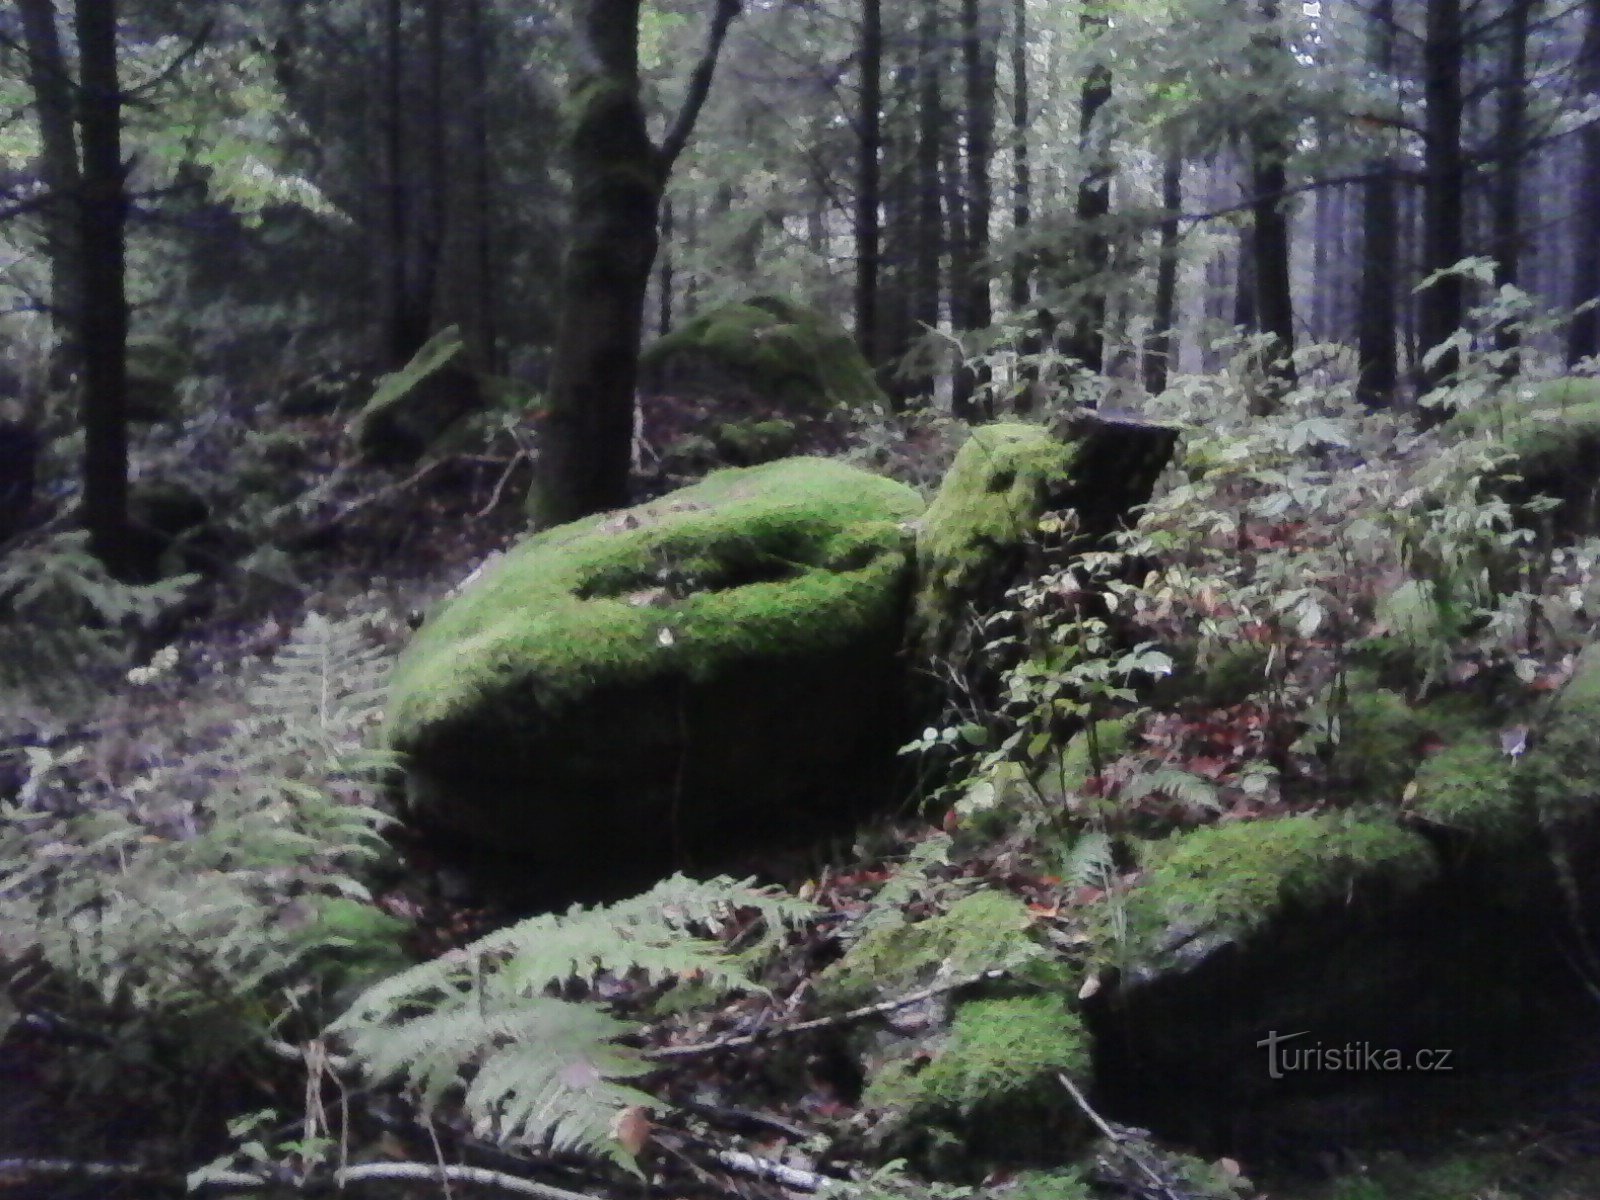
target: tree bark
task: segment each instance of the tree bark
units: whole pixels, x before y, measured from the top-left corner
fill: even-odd
[[[27,76],[32,95],[41,144],[40,175],[48,194],[43,214],[44,248],[50,271],[49,310],[56,341],[49,367],[52,386],[63,387],[80,368],[82,352],[75,333],[80,320],[82,267],[80,257],[76,198],[80,182],[77,136],[74,124],[75,87],[61,45],[53,0],[18,0],[27,60]]]
[[[1151,334],[1146,345],[1143,366],[1144,389],[1153,396],[1166,390],[1173,357],[1180,217],[1182,204],[1182,177],[1184,158],[1174,138],[1164,156],[1162,176],[1162,200],[1163,216],[1160,227],[1156,282]]]
[[[1084,288],[1066,352],[1097,374],[1104,368],[1104,332],[1107,314],[1106,275],[1109,265],[1109,242],[1104,226],[1110,211],[1110,188],[1112,171],[1107,137],[1094,124],[1112,95],[1112,73],[1097,51],[1083,83],[1080,104],[1079,147],[1084,170],[1077,194],[1076,216],[1081,232],[1083,251],[1081,268],[1076,272]],[[1085,3],[1080,16],[1080,31],[1091,46],[1102,38],[1108,27],[1108,18],[1102,5]]]
[[[1497,287],[1518,286],[1520,277],[1521,235],[1521,200],[1524,162],[1527,155],[1527,66],[1529,31],[1538,0],[1508,0],[1505,34],[1505,48],[1497,114],[1495,175],[1491,200],[1492,226]],[[1518,330],[1502,328],[1496,334],[1498,348],[1510,354],[1503,368],[1508,375],[1518,371],[1520,336]]]
[[[962,0],[962,38],[966,104],[965,121],[965,204],[963,271],[954,276],[953,289],[962,292],[962,328],[973,331],[987,329],[993,320],[989,267],[990,225],[993,203],[991,173],[995,120],[996,69],[993,32],[984,26],[979,0]],[[970,419],[979,415],[972,401],[977,387],[987,381],[986,372],[961,366],[954,381],[953,406],[956,415]]]
[[[1462,142],[1464,108],[1462,78],[1464,44],[1461,0],[1427,0],[1423,54],[1425,115],[1425,153],[1423,199],[1423,273],[1425,277],[1450,269],[1465,256],[1465,195],[1466,173]],[[1439,278],[1420,294],[1418,320],[1421,352],[1425,355],[1444,344],[1464,322],[1466,289],[1460,276],[1452,273]],[[1446,352],[1420,372],[1424,388],[1437,387],[1456,372],[1457,355]]]
[[[941,161],[945,118],[942,97],[945,58],[941,50],[940,0],[921,0],[917,39],[918,119],[917,154],[917,228],[914,258],[912,320],[926,330],[938,327],[941,307],[940,270],[945,238],[941,185]],[[921,380],[923,389],[932,391],[932,377]]]
[[[1287,207],[1287,160],[1293,144],[1293,128],[1287,119],[1263,112],[1252,121],[1249,135],[1251,159],[1252,215],[1251,253],[1255,294],[1255,317],[1261,331],[1273,339],[1267,369],[1272,375],[1291,385],[1294,380],[1293,354],[1295,343],[1294,314],[1291,288],[1290,225]],[[1263,0],[1257,13],[1261,31],[1253,42],[1261,61],[1257,72],[1266,79],[1274,61],[1284,54],[1283,40],[1276,26],[1280,11],[1275,0]]]
[[[1360,399],[1371,409],[1392,405],[1398,380],[1397,341],[1399,319],[1396,297],[1400,252],[1400,219],[1394,158],[1388,152],[1369,159],[1362,198],[1362,267],[1357,331]],[[1376,0],[1370,19],[1369,56],[1374,70],[1387,79],[1395,68],[1394,16],[1396,0]]]
[[[1600,303],[1600,220],[1595,215],[1600,212],[1600,125],[1592,124],[1582,132],[1579,154],[1581,164],[1577,184],[1577,197],[1572,224],[1574,271],[1572,295],[1573,308]],[[1579,55],[1579,85],[1592,103],[1600,102],[1600,0],[1585,0],[1583,38]],[[1569,367],[1600,354],[1600,309],[1592,307],[1574,317],[1568,328],[1567,359]]]
[[[863,15],[859,55],[858,145],[855,224],[856,246],[855,313],[856,340],[869,365],[876,367],[879,361],[878,318],[878,290],[881,241],[882,70],[883,64],[883,36],[881,0],[863,0]]]
[[[1030,117],[1029,77],[1027,62],[1027,37],[1026,0],[1013,0],[1011,58],[1013,93],[1011,140],[1014,164],[1012,188],[1013,237],[1020,243],[1024,240],[1031,220],[1031,185],[1028,132]],[[1030,274],[1030,257],[1023,246],[1019,244],[1012,261],[1009,298],[1014,313],[1027,308],[1031,297]]]
[[[131,565],[127,532],[127,379],[126,348],[129,316],[125,292],[125,226],[128,208],[121,144],[123,98],[118,77],[116,0],[77,0],[75,25],[79,60],[78,123],[82,157],[82,176],[76,203],[83,270],[83,290],[78,333],[83,355],[82,419],[85,432],[83,516],[93,551],[114,573],[125,574]]]
[[[572,76],[570,154],[573,215],[561,282],[562,300],[538,473],[530,502],[533,518],[543,527],[626,505],[644,304],[658,243],[658,216],[667,178],[691,135],[707,95],[727,28],[738,11],[738,0],[718,0],[705,49],[692,74],[681,110],[659,146],[647,134],[638,58],[640,0],[581,0],[576,34],[579,68]]]

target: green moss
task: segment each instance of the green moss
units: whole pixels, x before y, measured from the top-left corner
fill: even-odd
[[[1077,456],[1077,444],[1059,440],[1041,425],[998,423],[977,428],[962,447],[920,525],[917,542],[919,584],[915,618],[918,637],[935,653],[949,644],[955,628],[964,623],[972,604],[997,598],[985,595],[1036,539],[1040,519],[1050,507],[1051,497],[1064,489]]]
[[[1445,747],[1426,758],[1415,778],[1411,809],[1428,820],[1499,844],[1509,838],[1519,838],[1534,833],[1534,815],[1519,790],[1514,761],[1493,744],[1491,734],[1481,730],[1476,735]]]
[[[642,883],[686,861],[722,861],[731,850],[833,829],[884,794],[907,729],[907,667],[899,652],[910,579],[908,524],[923,506],[913,490],[831,460],[789,459],[759,467],[726,471],[651,503],[550,529],[515,548],[425,623],[396,666],[386,729],[387,743],[407,756],[406,788],[411,806],[492,852],[519,855],[550,879],[576,874],[622,883],[625,855]]]
[[[805,412],[819,412],[834,408],[887,408],[887,400],[851,336],[826,314],[779,296],[761,296],[707,310],[650,345],[641,359],[646,368],[663,368],[669,377],[681,373],[690,376],[707,368],[728,382]]]
[[[1568,378],[1539,383],[1529,398],[1462,413],[1451,420],[1446,428],[1465,436],[1487,434],[1500,440],[1511,457],[1508,467],[1521,481],[1507,483],[1501,490],[1516,507],[1535,497],[1553,497],[1563,504],[1553,516],[1554,527],[1561,532],[1589,532],[1595,528],[1597,514],[1592,465],[1600,451],[1600,379]],[[1529,512],[1523,522],[1537,527],[1546,520]]]
[[[1419,742],[1427,731],[1427,723],[1402,696],[1390,690],[1369,686],[1366,680],[1354,675],[1346,685],[1347,698],[1337,721],[1336,738],[1329,766],[1330,780],[1367,801],[1397,801],[1418,766]]]
[[[650,504],[557,527],[526,541],[424,625],[396,668],[389,728],[391,743],[404,747],[419,728],[494,694],[524,693],[547,713],[598,689],[665,673],[703,679],[736,660],[778,656],[848,642],[864,626],[892,619],[907,558],[900,523],[914,517],[922,504],[913,490],[829,460],[791,459],[756,468],[724,471]]]
[[[970,1001],[958,1009],[946,1042],[928,1063],[895,1059],[871,1079],[861,1101],[865,1107],[901,1111],[913,1121],[1032,1109],[1064,1111],[1072,1102],[1057,1078],[1060,1073],[1080,1080],[1090,1069],[1089,1038],[1078,1017],[1059,996],[1039,995]]]
[[[798,430],[793,422],[779,417],[765,420],[740,420],[724,422],[714,429],[711,440],[725,460],[736,465],[753,465],[787,455],[793,451],[798,437]]]
[[[853,1004],[874,990],[889,994],[905,992],[924,984],[939,970],[951,976],[971,975],[991,968],[1013,967],[1039,957],[1041,950],[1031,937],[1032,920],[1024,904],[1011,893],[985,889],[962,898],[945,913],[919,922],[877,929],[856,943],[841,960],[828,968],[817,981],[820,995]]]
[[[1158,950],[1169,929],[1242,935],[1266,925],[1290,907],[1307,910],[1344,903],[1372,890],[1409,891],[1436,878],[1438,863],[1427,841],[1386,818],[1354,813],[1324,813],[1215,825],[1146,845],[1147,878],[1127,899],[1128,926],[1136,951]]]
[[[1600,741],[1595,732],[1600,726],[1600,645],[1590,645],[1579,657],[1569,680],[1556,699],[1519,772],[1522,783],[1545,819],[1568,820],[1589,816],[1600,797]]]

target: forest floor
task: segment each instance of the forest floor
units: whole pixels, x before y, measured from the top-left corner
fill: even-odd
[[[335,494],[292,555],[293,576],[268,585],[223,575],[175,632],[164,671],[102,678],[94,703],[69,722],[9,715],[37,743],[82,749],[69,771],[81,795],[112,803],[132,781],[163,763],[181,761],[225,726],[249,685],[308,612],[367,620],[374,645],[397,654],[418,618],[491,554],[513,544],[523,528],[515,453],[465,454],[410,475],[343,467],[342,422],[316,417],[284,429],[297,445],[298,491]],[[653,1089],[677,1106],[648,1130],[659,1194],[789,1198],[851,1167],[858,1070],[838,1053],[843,1019],[800,1038],[767,1033],[804,1012],[814,973],[839,954],[831,930],[860,915],[911,848],[942,833],[925,819],[904,814],[866,831],[857,843],[761,864],[765,874],[799,890],[829,914],[789,948],[767,982],[773,994],[657,1021],[644,1040],[649,1047],[711,1046],[674,1062]],[[1253,1159],[1206,1147],[1226,1172],[1240,1175],[1238,1194],[1314,1200],[1379,1200],[1387,1196],[1443,1200],[1593,1200],[1600,1187],[1600,1039],[1599,1035],[1556,1064],[1545,1063],[1438,1101],[1393,1096],[1388,1130],[1360,1129],[1347,1100],[1328,1103],[1322,1135],[1245,1141],[1274,1147]],[[0,1150],[10,1156],[91,1155],[116,1159],[147,1143],[149,1114],[117,1105],[114,1089],[88,1101],[72,1077],[76,1057],[88,1050],[72,1027],[41,1016],[13,1032],[0,1046]],[[409,951],[418,956],[439,954],[511,918],[422,847],[399,838],[400,861],[390,868],[378,904],[416,924]],[[1063,895],[1061,878],[1041,871],[1022,842],[1002,840],[935,870],[947,880],[978,879],[1018,895],[1043,926],[1070,937],[1074,897]],[[574,1166],[540,1167],[480,1142],[468,1128],[440,1122],[446,1156],[583,1191],[596,1185]],[[1095,1173],[1107,1194],[1174,1198],[1141,1176],[1140,1135],[1128,1133],[1126,1160],[1102,1153]],[[37,1186],[0,1168],[0,1195],[163,1194],[165,1188],[123,1183]],[[1213,728],[1167,731],[1204,761],[1204,745],[1254,737],[1248,711],[1219,714]],[[437,1151],[380,1105],[366,1136],[390,1141],[399,1157],[426,1162]],[[285,1080],[255,1077],[235,1081],[240,1094],[282,1091]],[[785,1171],[763,1168],[781,1154]]]

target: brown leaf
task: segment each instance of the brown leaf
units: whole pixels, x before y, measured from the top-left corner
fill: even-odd
[[[649,1118],[647,1109],[642,1106],[630,1106],[618,1112],[613,1119],[610,1132],[615,1139],[630,1156],[637,1157],[649,1143],[653,1133],[653,1124]]]

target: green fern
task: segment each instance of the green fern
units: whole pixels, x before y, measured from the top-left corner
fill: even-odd
[[[813,906],[775,892],[722,878],[699,882],[676,875],[641,895],[601,909],[575,906],[565,914],[534,917],[370,987],[333,1027],[375,1079],[404,1081],[428,1109],[459,1088],[466,1110],[480,1130],[513,1141],[602,1156],[633,1170],[632,1157],[610,1132],[617,1113],[630,1106],[655,1104],[650,1094],[617,1081],[636,1078],[651,1068],[640,1052],[618,1042],[635,1028],[591,1003],[554,998],[549,991],[570,982],[629,975],[651,982],[686,980],[719,992],[754,989],[749,967],[787,929],[813,918]],[[729,954],[714,937],[734,914],[752,913],[762,921],[765,938],[741,955]]]
[[[377,719],[386,664],[359,624],[310,618],[248,695],[247,711],[217,746],[134,780],[112,807],[74,795],[69,770],[37,798],[50,812],[13,808],[0,819],[0,923],[8,932],[8,954],[31,953],[94,1000],[103,1019],[199,1018],[216,1040],[192,1046],[197,1062],[261,1038],[319,987],[324,973],[310,964],[362,958],[392,966],[400,926],[370,907],[360,874],[381,851],[384,815],[364,801],[371,756],[362,749],[362,732]],[[375,919],[352,920],[352,906]]]

